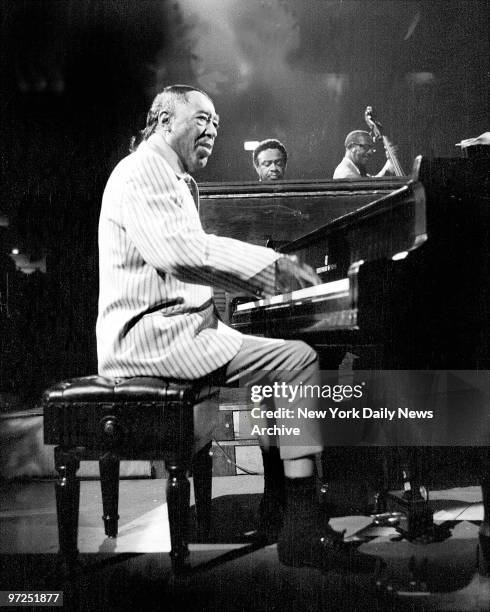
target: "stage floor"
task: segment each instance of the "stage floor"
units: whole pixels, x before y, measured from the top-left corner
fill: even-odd
[[[82,481],[79,528],[79,544],[82,566],[77,576],[68,580],[58,573],[56,553],[58,546],[53,482],[13,482],[0,484],[0,505],[2,589],[42,590],[47,588],[65,590],[65,609],[96,610],[103,609],[134,610],[143,596],[149,596],[152,603],[143,609],[230,610],[378,610],[488,610],[490,599],[490,578],[479,576],[477,569],[478,524],[483,515],[480,489],[476,486],[454,488],[430,492],[435,524],[446,524],[450,535],[442,542],[421,545],[399,540],[393,527],[374,527],[370,518],[359,514],[330,519],[334,529],[346,531],[346,537],[363,539],[360,551],[381,557],[388,567],[378,576],[353,576],[334,571],[323,574],[319,570],[286,568],[278,563],[275,545],[262,547],[254,543],[253,536],[262,483],[260,475],[213,478],[213,529],[205,541],[201,541],[193,524],[190,547],[192,571],[184,577],[173,578],[170,571],[169,542],[164,480],[122,480],[120,484],[120,528],[117,540],[106,539],[102,526],[100,486],[98,481]]]

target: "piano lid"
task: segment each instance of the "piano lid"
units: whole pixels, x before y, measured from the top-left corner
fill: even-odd
[[[298,180],[290,180],[270,182],[216,183],[208,183],[200,184],[200,214],[202,223],[206,232],[263,245],[270,239],[277,244],[291,241],[348,213],[357,210],[366,204],[391,193],[408,182],[406,177],[385,177],[381,178],[364,178],[360,180],[318,180],[314,181]]]
[[[328,223],[278,249],[282,252],[295,255],[302,261],[313,267],[323,281],[328,282],[347,276],[351,268],[365,262],[384,259],[401,258],[424,243],[427,237],[425,189],[421,183],[412,180],[390,194],[371,202]]]

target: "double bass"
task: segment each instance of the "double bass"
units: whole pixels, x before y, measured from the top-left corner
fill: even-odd
[[[405,176],[403,169],[396,155],[396,149],[387,137],[381,132],[381,123],[374,118],[373,110],[371,106],[367,106],[364,117],[367,125],[369,128],[374,141],[381,140],[383,143],[387,158],[392,164],[396,176]]]

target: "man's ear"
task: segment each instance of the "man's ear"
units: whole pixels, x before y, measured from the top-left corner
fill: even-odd
[[[171,116],[168,112],[168,111],[163,110],[159,113],[158,118],[158,125],[168,129],[170,123],[171,117]]]

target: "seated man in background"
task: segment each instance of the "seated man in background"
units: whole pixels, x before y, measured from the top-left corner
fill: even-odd
[[[372,137],[367,131],[357,130],[349,133],[345,140],[345,156],[335,170],[333,175],[333,179],[358,179],[362,177],[371,176],[367,172],[366,166],[375,149]],[[388,173],[393,173],[393,168],[391,163],[388,159],[382,168],[374,177],[380,177],[384,176]]]
[[[288,158],[286,149],[282,143],[275,139],[266,139],[259,143],[253,153],[253,164],[260,181],[271,181],[280,180],[284,178]]]
[[[198,187],[189,173],[205,167],[214,147],[219,121],[212,100],[204,92],[185,85],[174,85],[165,88],[152,102],[140,145],[114,168],[104,191],[99,224],[99,252],[100,288],[97,327],[98,370],[100,375],[116,377],[149,376],[194,380],[205,378],[220,386],[233,385],[246,377],[249,384],[317,384],[319,379],[318,360],[315,351],[302,342],[242,335],[219,320],[212,299],[213,287],[246,293],[258,299],[320,282],[313,270],[267,248],[203,232],[197,208]],[[314,474],[314,455],[322,450],[320,426],[314,420],[304,419],[301,423],[307,442],[279,444],[285,475],[284,518],[278,541],[278,553],[281,563],[292,566],[310,565],[324,569],[339,566],[351,569],[373,569],[374,561],[343,541],[343,536],[331,528],[319,505]],[[274,408],[275,401],[262,399],[261,404]],[[261,440],[264,445],[277,443],[266,436]],[[275,486],[272,476],[266,483],[266,488]],[[285,424],[293,428],[295,419],[288,419]],[[305,401],[297,398],[298,406]]]

